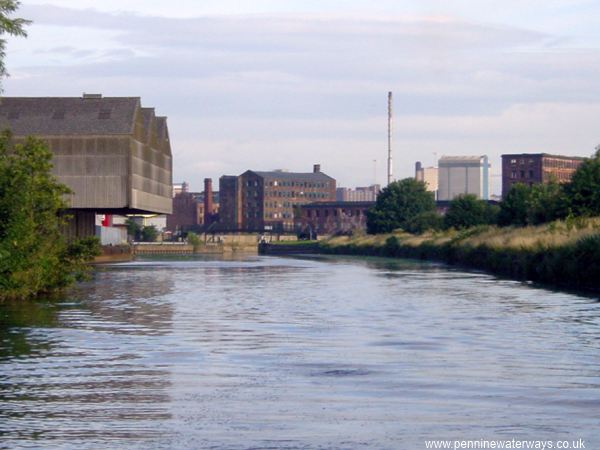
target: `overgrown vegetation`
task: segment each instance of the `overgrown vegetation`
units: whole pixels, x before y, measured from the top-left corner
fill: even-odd
[[[125,222],[127,230],[127,234],[135,241],[150,242],[156,242],[160,233],[157,228],[153,225],[147,226],[143,226],[134,220],[129,217]]]
[[[417,258],[434,260],[487,271],[516,279],[531,280],[562,287],[600,290],[600,218],[557,221],[544,225],[521,227],[502,227],[485,225],[462,230],[434,231],[416,235],[401,231],[357,238],[339,237],[319,242],[319,249],[325,253]]]
[[[66,206],[63,196],[70,192],[67,187],[59,183],[51,173],[51,153],[42,141],[30,137],[24,144],[11,145],[9,133],[0,135],[0,300],[21,299],[60,290],[84,276],[88,269],[86,263],[99,253],[99,241],[94,237],[67,243],[60,230],[69,218],[63,214]]]

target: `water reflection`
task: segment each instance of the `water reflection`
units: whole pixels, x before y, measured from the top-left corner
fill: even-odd
[[[423,439],[536,438],[585,438],[592,449],[599,441],[600,325],[597,299],[545,290],[477,273],[468,273],[418,261],[320,257],[302,258],[240,258],[188,257],[144,260],[102,268],[91,282],[76,287],[63,300],[0,306],[0,402],[0,435],[5,446],[49,448],[424,448]]]

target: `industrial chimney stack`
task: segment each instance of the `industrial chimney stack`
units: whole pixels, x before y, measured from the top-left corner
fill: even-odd
[[[212,178],[205,178],[204,181],[204,225],[207,226],[212,222],[213,206]]]
[[[389,185],[393,180],[393,169],[392,146],[392,93],[391,90],[388,94],[388,161],[387,184]]]

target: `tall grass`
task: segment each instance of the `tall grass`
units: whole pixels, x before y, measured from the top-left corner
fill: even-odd
[[[322,252],[337,254],[349,254],[415,258],[436,260],[483,270],[517,279],[529,280],[569,288],[600,290],[600,218],[581,219],[574,223],[559,221],[541,226],[499,228],[492,226],[481,226],[459,231],[432,232],[419,235],[413,235],[402,232],[361,237],[337,237],[318,243]]]

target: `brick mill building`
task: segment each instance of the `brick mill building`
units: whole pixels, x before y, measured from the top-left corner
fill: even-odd
[[[585,159],[581,157],[572,157],[539,153],[537,154],[508,154],[502,155],[502,195],[504,198],[513,185],[517,183],[521,183],[529,186],[540,183],[547,183],[554,180],[560,183],[564,183],[569,182],[573,174]]]
[[[314,165],[313,172],[307,173],[276,171],[258,171],[248,170],[238,177],[232,176],[221,176],[219,188],[220,193],[219,226],[221,230],[238,231],[294,231],[294,218],[298,213],[298,207],[307,203],[335,201],[336,191],[336,180],[320,171],[320,165]]]
[[[219,204],[219,192],[212,191],[212,179],[206,178],[204,181],[204,192],[190,192],[186,181],[180,185],[174,190],[172,214],[167,215],[166,229],[175,235],[184,234],[191,231],[198,232],[206,231],[218,218]]]
[[[323,202],[311,203],[300,206],[299,214],[296,219],[296,226],[299,231],[313,238],[317,236],[326,235],[345,234],[357,230],[366,231],[367,223],[367,218],[366,214],[369,209],[375,205],[375,201],[337,201],[333,202]]]

